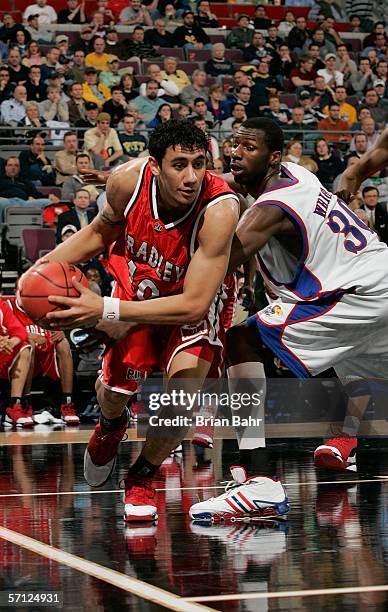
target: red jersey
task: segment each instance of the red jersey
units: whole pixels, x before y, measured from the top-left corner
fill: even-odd
[[[5,299],[0,299],[0,335],[19,338],[23,342],[27,340],[27,333],[24,327],[15,316],[12,309]]]
[[[186,272],[197,245],[197,236],[204,214],[209,207],[223,200],[234,198],[238,203],[238,198],[223,179],[206,171],[199,195],[189,209],[184,210],[180,219],[166,223],[159,217],[157,180],[152,173],[147,159],[141,169],[135,190],[125,210],[126,222],[125,234],[111,248],[109,260],[109,268],[115,279],[124,292],[128,300],[141,300],[181,293]]]
[[[51,338],[51,332],[41,327],[36,323],[31,320],[25,312],[19,305],[17,302],[16,297],[12,297],[7,300],[9,306],[12,310],[14,315],[27,332],[28,333],[40,335],[46,337],[46,343],[52,343]]]

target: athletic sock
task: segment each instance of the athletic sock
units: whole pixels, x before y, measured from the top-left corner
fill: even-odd
[[[16,404],[22,404],[22,398],[20,397],[11,397],[11,407],[15,405]]]
[[[62,398],[61,403],[64,404],[68,404],[72,403],[72,394],[70,393],[62,393]]]
[[[123,413],[118,417],[111,419],[106,418],[102,413],[100,419],[100,423],[103,428],[109,431],[114,431],[122,429],[123,426],[127,424],[127,409],[124,409]]]
[[[145,478],[150,478],[154,476],[160,466],[161,465],[157,465],[150,463],[141,453],[135,462],[129,469],[127,474],[127,478],[131,480],[132,479],[137,476],[142,478],[147,477]]]

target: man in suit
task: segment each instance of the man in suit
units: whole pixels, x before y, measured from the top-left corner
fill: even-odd
[[[362,189],[362,195],[363,203],[361,207],[365,211],[370,227],[375,230],[380,238],[380,240],[388,244],[388,213],[385,206],[379,202],[379,192],[377,188],[372,186],[367,186]]]
[[[92,220],[94,216],[92,213],[87,211],[90,204],[90,193],[85,189],[82,188],[77,190],[73,199],[74,207],[72,210],[63,213],[59,215],[58,219],[56,236],[58,245],[62,240],[62,229],[66,226],[70,225],[75,226],[77,230],[79,230],[89,224]]]

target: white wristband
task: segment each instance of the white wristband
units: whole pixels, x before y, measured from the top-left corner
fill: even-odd
[[[104,306],[102,318],[103,320],[114,321],[120,321],[120,298],[114,298],[105,296],[103,299],[104,301]]]

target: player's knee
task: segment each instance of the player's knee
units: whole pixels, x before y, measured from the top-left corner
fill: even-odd
[[[104,411],[111,411],[115,412],[124,409],[127,403],[128,399],[127,395],[113,391],[105,387],[101,384],[97,390],[97,399],[99,404]]]
[[[71,357],[71,351],[69,343],[67,339],[63,337],[63,339],[59,341],[56,345],[55,349],[56,349],[57,356],[61,358]]]

